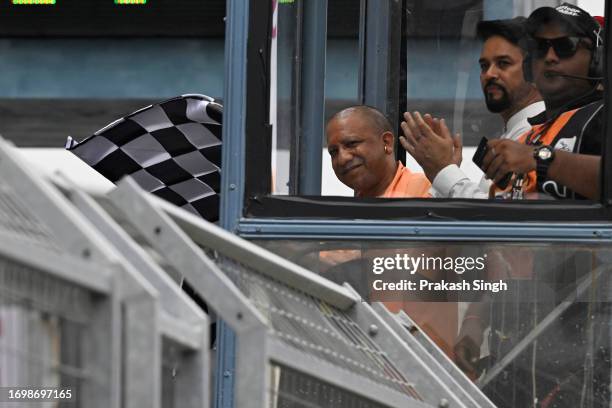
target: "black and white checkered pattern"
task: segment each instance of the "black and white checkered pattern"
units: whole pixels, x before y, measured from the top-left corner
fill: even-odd
[[[108,125],[80,143],[69,137],[65,147],[111,181],[116,182],[125,175],[130,175],[144,189],[210,221],[217,221],[219,216],[219,193],[220,183],[222,106],[212,98],[202,95],[183,95],[139,110]]]

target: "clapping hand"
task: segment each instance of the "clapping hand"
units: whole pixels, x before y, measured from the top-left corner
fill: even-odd
[[[425,174],[428,178],[432,182],[440,170],[451,164],[460,165],[462,160],[462,145],[461,138],[459,134],[452,136],[448,128],[444,119],[433,118],[429,113],[422,116],[417,112],[411,113],[405,111],[404,116],[405,121],[401,122],[401,126],[404,136],[400,136],[400,143],[415,159],[423,168]]]

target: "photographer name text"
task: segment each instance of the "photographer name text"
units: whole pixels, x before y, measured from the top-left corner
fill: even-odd
[[[375,291],[464,291],[489,291],[495,293],[508,290],[508,284],[502,280],[493,282],[481,280],[464,280],[457,282],[450,282],[442,280],[438,282],[431,282],[425,279],[421,279],[417,281],[403,279],[395,282],[387,282],[380,279],[372,281],[372,286]]]

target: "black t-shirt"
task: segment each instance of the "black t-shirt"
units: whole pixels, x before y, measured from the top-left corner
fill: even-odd
[[[601,93],[597,93],[578,106],[574,105],[568,107],[564,112],[580,108],[551,144],[552,147],[559,139],[567,138],[578,137],[577,143],[571,151],[575,153],[594,155],[602,155],[603,125],[603,103]],[[546,123],[546,110],[527,120],[533,126]]]
[[[579,108],[572,116],[564,126],[557,134],[550,144],[555,149],[576,153],[601,156],[602,155],[603,127],[603,102],[601,99],[601,93],[596,93],[586,100],[583,100],[581,105],[568,107],[565,111],[568,111]],[[538,182],[538,190],[559,199],[582,199],[586,198],[553,181],[549,180],[544,187]],[[528,119],[531,124],[543,123],[546,113],[545,112],[535,117]],[[559,118],[557,116],[549,121],[552,123]]]

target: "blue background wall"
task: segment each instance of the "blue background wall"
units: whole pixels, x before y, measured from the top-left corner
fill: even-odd
[[[0,46],[0,98],[163,98],[191,92],[221,96],[223,89],[223,39],[122,39],[1,39]],[[415,98],[447,99],[455,96],[459,72],[469,72],[468,98],[481,98],[477,64],[479,45],[475,40],[460,48],[456,42],[424,40],[409,46],[409,96]],[[357,41],[337,39],[329,42],[326,78],[326,96],[332,99],[354,99],[357,95],[358,58]]]
[[[204,93],[214,96],[221,96],[223,91],[223,39],[1,39],[0,47],[0,98],[165,98],[184,93]]]

